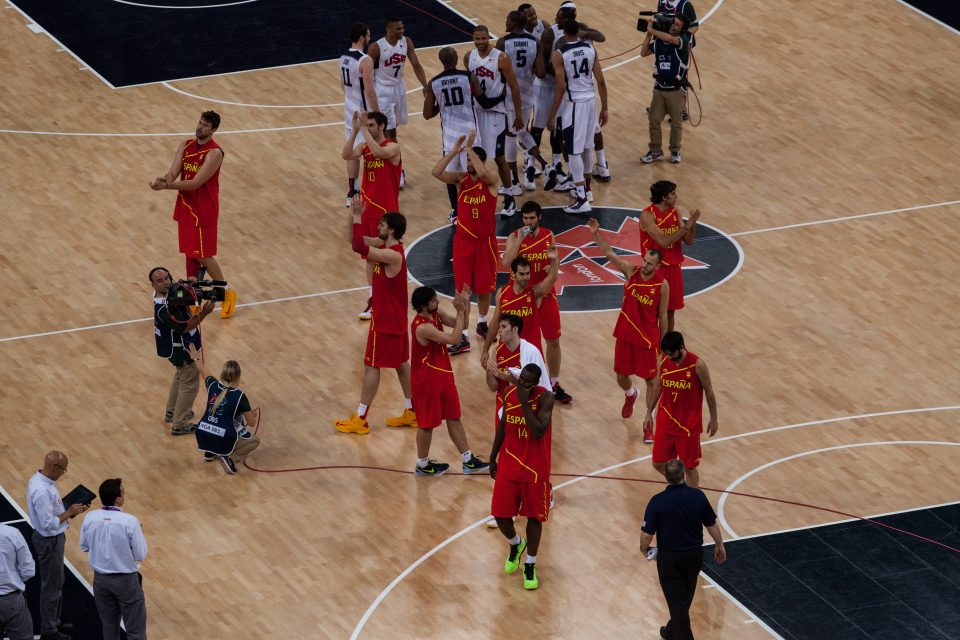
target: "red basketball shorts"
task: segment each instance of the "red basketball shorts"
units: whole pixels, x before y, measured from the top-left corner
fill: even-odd
[[[197,227],[178,222],[179,251],[189,258],[200,259],[215,256],[217,252],[217,225]]]
[[[678,310],[684,308],[684,291],[682,269],[680,266],[665,266],[661,265],[660,270],[669,285],[669,297],[667,307],[669,311]]]
[[[549,480],[543,480],[533,483],[505,479],[499,476],[495,480],[491,505],[491,515],[496,518],[511,518],[519,515],[544,522],[548,519],[551,487]]]
[[[365,365],[378,368],[397,368],[409,360],[409,339],[406,333],[399,335],[381,333],[374,330],[371,325],[366,346],[364,361]]]
[[[425,394],[414,387],[412,395],[413,408],[416,415],[419,428],[424,429],[433,429],[441,425],[444,420],[456,420],[461,418],[461,408],[458,393],[455,384],[452,379],[440,389],[427,389]]]
[[[476,239],[470,237],[466,232],[459,230],[454,233],[453,244],[453,267],[456,291],[461,291],[465,283],[469,285],[475,294],[485,294],[493,292],[496,286],[497,262],[497,242],[495,237]]]
[[[561,328],[560,311],[557,297],[554,293],[550,293],[542,299],[540,309],[541,334],[545,340],[556,340],[560,338],[561,334]]]
[[[687,469],[697,468],[702,457],[699,433],[691,435],[683,434],[677,434],[657,424],[652,451],[652,462],[657,463],[664,463],[675,458],[679,458]]]
[[[617,374],[626,376],[635,375],[648,380],[654,378],[656,374],[659,350],[655,349],[648,349],[641,345],[637,345],[617,338],[615,343],[614,370]]]

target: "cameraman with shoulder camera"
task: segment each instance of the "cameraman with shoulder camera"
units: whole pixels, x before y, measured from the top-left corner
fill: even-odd
[[[661,124],[666,114],[670,114],[671,126],[669,143],[672,163],[681,163],[681,145],[686,79],[690,57],[690,19],[684,14],[677,15],[655,14],[650,21],[641,19],[638,28],[647,32],[641,48],[641,57],[655,55],[655,84],[649,112],[650,137],[648,153],[641,157],[642,162],[651,163],[663,157]]]
[[[201,337],[197,327],[215,308],[214,300],[207,300],[196,314],[191,313],[188,302],[195,302],[191,296],[181,296],[185,284],[173,282],[169,271],[162,267],[155,267],[148,275],[154,290],[154,329],[158,356],[166,358],[177,368],[169,392],[164,421],[173,424],[170,434],[175,436],[188,434],[196,431],[196,425],[190,421],[194,416],[192,408],[199,389],[198,368],[186,348],[191,344],[201,349]]]
[[[699,30],[699,21],[693,5],[689,0],[658,0],[657,13],[673,16],[684,15],[689,21],[689,26],[687,30],[692,36]],[[691,48],[696,46],[695,38],[691,37]]]

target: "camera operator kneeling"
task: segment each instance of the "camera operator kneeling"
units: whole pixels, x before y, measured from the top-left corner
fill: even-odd
[[[240,463],[260,445],[260,438],[248,430],[247,425],[259,423],[258,412],[252,410],[246,394],[237,388],[241,374],[240,365],[232,359],[225,363],[219,381],[207,372],[201,361],[201,353],[191,344],[189,353],[196,363],[200,376],[204,378],[208,398],[204,414],[197,426],[196,435],[199,450],[204,451],[204,461],[219,460],[227,474],[236,474]]]
[[[675,16],[668,32],[657,30],[658,26],[665,26],[656,20],[646,34],[641,50],[641,56],[655,55],[655,84],[649,112],[650,137],[648,153],[640,158],[643,163],[651,163],[663,157],[661,124],[666,114],[670,114],[671,126],[669,143],[672,163],[681,163],[681,146],[686,79],[690,56],[690,46],[689,19],[683,14]]]
[[[177,368],[169,391],[164,421],[172,424],[171,435],[185,435],[193,432],[197,427],[192,421],[194,414],[192,407],[199,390],[198,373],[194,362],[187,352],[187,346],[191,344],[201,349],[201,338],[198,326],[214,309],[214,301],[207,301],[196,314],[192,314],[188,305],[184,303],[174,294],[180,291],[181,283],[174,283],[169,271],[162,267],[156,267],[149,272],[149,279],[154,290],[154,330],[158,357],[166,358]]]

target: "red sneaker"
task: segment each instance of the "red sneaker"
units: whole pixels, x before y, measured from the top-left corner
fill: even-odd
[[[652,444],[654,440],[654,433],[652,428],[644,428],[643,433],[643,440],[645,444]]]
[[[631,417],[633,413],[633,407],[640,393],[636,392],[631,396],[625,396],[624,403],[621,410],[621,416],[625,419]]]

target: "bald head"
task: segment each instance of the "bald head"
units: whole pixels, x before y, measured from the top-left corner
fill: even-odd
[[[452,47],[447,46],[441,49],[438,54],[439,59],[443,65],[445,70],[453,69],[456,68],[457,60],[457,51]]]
[[[49,452],[45,455],[42,473],[51,479],[56,480],[66,472],[68,465],[68,457],[61,451],[54,450]]]

